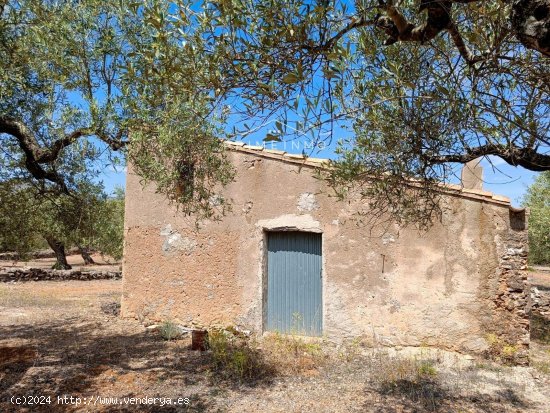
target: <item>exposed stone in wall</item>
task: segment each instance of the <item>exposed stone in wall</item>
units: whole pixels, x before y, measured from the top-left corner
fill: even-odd
[[[35,281],[58,280],[88,280],[111,279],[121,279],[121,271],[96,271],[92,270],[88,271],[70,270],[57,270],[37,268],[6,268],[0,270],[0,282],[20,282]]]
[[[546,290],[542,291],[535,287],[531,288],[531,313],[545,318],[550,321],[550,291]]]
[[[297,206],[298,210],[299,210],[303,212],[310,212],[319,209],[319,205],[316,199],[314,194],[310,193],[302,193],[299,197]]]
[[[316,221],[310,214],[301,215],[285,214],[272,219],[262,220],[258,221],[255,225],[259,228],[262,228],[266,230],[291,231],[300,231],[321,232],[319,221]]]
[[[242,212],[246,214],[248,214],[252,209],[254,204],[253,201],[247,201],[244,205],[242,209]]]
[[[528,235],[524,212],[520,211],[518,213],[523,214],[523,218],[517,216],[513,209],[510,213],[511,225],[506,238],[500,248],[498,292],[494,300],[494,321],[493,332],[502,346],[507,346],[509,354],[505,354],[511,363],[518,364],[528,364],[529,360],[530,325],[529,318],[530,290],[527,273]]]
[[[188,237],[184,237],[179,233],[177,231],[173,230],[170,224],[169,224],[164,227],[160,230],[160,235],[165,237],[164,241],[162,245],[162,251],[164,255],[172,255],[180,251],[184,252],[186,255],[190,255],[193,252],[197,245],[197,242],[193,239]]]

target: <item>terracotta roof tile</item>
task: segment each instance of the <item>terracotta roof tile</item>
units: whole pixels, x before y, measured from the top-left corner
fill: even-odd
[[[224,144],[226,145],[233,146],[242,147],[246,144],[244,142],[238,141],[224,141]]]
[[[245,149],[247,149],[257,151],[263,151],[265,147],[261,146],[248,145],[247,144],[242,147]]]
[[[273,149],[264,149],[265,154],[266,153],[278,155],[282,155],[281,156],[286,154],[286,152],[284,151]]]
[[[508,203],[512,202],[511,201],[509,197],[503,195],[493,194],[492,197],[493,200]]]

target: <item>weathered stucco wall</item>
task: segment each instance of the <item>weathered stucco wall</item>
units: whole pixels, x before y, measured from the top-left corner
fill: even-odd
[[[353,218],[354,202],[336,202],[322,182],[314,178],[312,169],[253,150],[241,150],[230,153],[237,170],[237,180],[226,189],[226,196],[232,199],[233,212],[220,222],[203,222],[200,229],[196,231],[194,219],[180,215],[152,188],[142,189],[138,178],[129,171],[127,179],[126,225],[122,312],[124,316],[155,320],[171,319],[184,324],[237,324],[261,333],[263,320],[264,230],[282,228],[321,232],[323,245],[323,332],[326,337],[336,339],[360,337],[375,344],[390,345],[431,345],[461,351],[479,353],[490,351],[496,340],[514,347],[514,357],[520,362],[525,359],[528,343],[527,294],[525,270],[526,244],[525,220],[511,213],[505,200],[484,193],[445,197],[449,210],[444,214],[442,223],[437,223],[426,233],[393,225],[385,231],[358,226]]]

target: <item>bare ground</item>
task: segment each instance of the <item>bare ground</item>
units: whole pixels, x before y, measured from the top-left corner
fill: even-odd
[[[81,255],[68,255],[67,258],[68,263],[72,266],[74,270],[93,270],[116,271],[121,269],[120,263],[113,259],[112,258],[95,253],[90,255],[95,262],[95,264],[89,265],[85,265]],[[38,259],[34,259],[27,261],[16,261],[6,260],[0,261],[0,266],[6,268],[27,267],[47,269],[52,267],[56,263],[56,258],[40,258]]]
[[[0,284],[0,412],[142,411],[221,412],[469,412],[550,412],[550,344],[533,343],[533,355],[536,365],[531,367],[507,367],[457,354],[427,349],[367,349],[356,342],[340,348],[325,342],[319,345],[303,343],[297,339],[268,338],[253,344],[254,351],[230,351],[222,363],[212,353],[190,351],[188,338],[166,342],[157,333],[148,331],[136,321],[122,319],[116,315],[121,286],[121,281],[100,280],[9,284]],[[97,404],[91,405],[59,404],[56,397],[64,395],[78,397],[150,397],[189,398],[189,404],[180,406],[140,405]],[[43,405],[23,406],[10,403],[11,396],[51,396],[50,403]],[[241,368],[241,356],[248,360],[253,357],[252,369]]]

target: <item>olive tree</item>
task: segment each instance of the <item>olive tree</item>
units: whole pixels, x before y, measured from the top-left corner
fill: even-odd
[[[0,205],[0,225],[2,229],[2,247],[7,250],[16,252],[23,257],[32,252],[41,245],[40,240],[45,241],[55,254],[56,260],[54,268],[61,269],[71,269],[66,257],[66,248],[76,247],[87,265],[94,263],[89,253],[93,250],[118,260],[122,257],[124,204],[123,193],[119,191],[114,197],[108,197],[100,185],[81,181],[70,195],[64,194],[44,194],[37,188],[24,181],[11,180],[0,183],[0,193],[2,201]]]
[[[0,133],[8,143],[8,153],[23,175],[63,192],[72,191],[66,177],[55,164],[61,153],[78,141],[96,139],[109,150],[122,150],[144,182],[154,181],[158,189],[187,212],[210,218],[228,206],[216,193],[234,177],[221,143],[225,139],[261,138],[273,142],[289,139],[330,143],[338,140],[337,158],[324,176],[342,197],[353,187],[371,201],[371,207],[400,221],[428,223],[439,213],[438,183],[453,180],[454,166],[479,157],[495,156],[512,165],[536,171],[550,170],[549,139],[549,2],[541,0],[504,1],[320,0],[223,0],[203,2],[150,0],[139,2],[4,0],[0,20]],[[345,139],[338,139],[346,129]]]
[[[161,191],[174,200],[187,212],[197,212],[212,215],[211,199],[214,185],[227,183],[231,178],[231,170],[225,159],[219,132],[224,116],[212,112],[210,90],[197,90],[205,82],[196,78],[205,74],[193,68],[200,58],[181,53],[183,47],[171,34],[172,28],[163,20],[170,7],[170,2],[145,2],[143,6],[123,1],[107,2],[96,0],[73,1],[19,0],[0,2],[0,136],[2,140],[3,179],[16,177],[42,186],[45,192],[55,191],[68,195],[75,190],[75,184],[65,163],[64,153],[71,147],[78,146],[84,150],[92,145],[97,151],[120,151],[129,156],[134,168],[147,181],[154,180]],[[181,178],[186,167],[192,170],[193,190],[182,190]],[[159,62],[168,48],[172,54],[170,66]],[[223,202],[218,202],[216,208],[223,210]]]
[[[528,188],[527,193],[523,201],[523,205],[530,208],[529,225],[529,242],[530,246],[529,257],[530,264],[550,264],[550,172],[545,172],[537,176],[537,177],[532,185]]]

